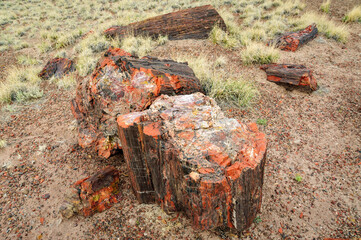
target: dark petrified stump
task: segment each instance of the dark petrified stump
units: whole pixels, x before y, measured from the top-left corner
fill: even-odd
[[[75,70],[75,67],[73,61],[65,58],[55,58],[48,61],[48,62],[39,74],[39,78],[40,77],[44,79],[48,79],[54,76],[58,78],[60,78],[69,73]]]
[[[226,118],[214,100],[199,93],[195,94],[169,97],[164,95],[158,98],[152,105],[149,110],[122,115],[117,118],[120,137],[124,154],[129,170],[129,175],[133,189],[139,201],[144,202],[158,201],[166,212],[183,210],[193,220],[194,225],[202,229],[207,229],[222,226],[234,228],[241,231],[250,226],[261,206],[263,177],[266,155],[266,142],[265,135],[259,132],[255,123],[244,124],[234,119]]]
[[[115,203],[117,202],[117,199],[120,193],[119,178],[119,171],[114,168],[110,166],[103,169],[92,176],[81,180],[75,183],[73,193],[65,199],[65,202],[60,209],[60,212],[64,217],[69,218],[75,214],[79,213],[85,216],[90,216],[97,212],[101,212],[111,207]]]
[[[206,39],[211,31],[215,24],[217,24],[224,30],[226,30],[226,26],[223,20],[216,10],[210,5],[203,6],[187,9],[151,18],[140,22],[132,23],[126,26],[114,26],[108,29],[104,32],[106,36],[113,37],[117,37],[121,38],[130,33],[136,35],[148,35],[154,38],[156,38],[161,35],[167,35],[170,40],[191,39]]]
[[[318,30],[315,23],[302,30],[297,32],[286,33],[283,35],[271,41],[271,43],[282,50],[295,52],[298,48],[310,41],[316,37],[318,33]]]
[[[299,86],[308,86],[313,90],[317,90],[317,84],[316,79],[312,76],[312,71],[308,69],[302,65],[280,64],[267,64],[259,67],[267,73],[267,80],[274,82],[286,83]]]
[[[116,121],[116,116],[136,111],[141,111],[145,109],[161,94],[173,95],[182,94],[187,94],[202,91],[200,82],[195,76],[191,68],[185,63],[180,63],[170,60],[162,60],[150,57],[139,59],[120,49],[114,48],[110,48],[99,62],[92,75],[82,80],[78,85],[75,98],[72,102],[71,106],[73,114],[78,121],[79,143],[82,147],[94,147],[101,156],[108,157],[121,148],[118,136]]]

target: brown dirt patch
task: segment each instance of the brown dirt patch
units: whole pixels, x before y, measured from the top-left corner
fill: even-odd
[[[361,191],[360,187],[361,171],[361,39],[359,35],[361,26],[353,23],[351,40],[344,45],[320,36],[294,53],[283,52],[279,63],[303,64],[312,69],[321,88],[314,92],[305,91],[300,88],[279,85],[266,81],[266,74],[256,66],[242,67],[238,52],[226,51],[206,41],[173,41],[153,51],[153,56],[170,57],[178,53],[198,55],[203,53],[211,60],[223,55],[229,60],[224,69],[236,77],[240,75],[257,85],[262,96],[252,110],[225,109],[228,115],[246,122],[255,121],[260,118],[267,119],[267,125],[259,127],[266,133],[268,140],[268,161],[266,167],[262,210],[258,223],[253,224],[249,230],[237,236],[243,239],[322,239],[327,237],[348,238],[359,238],[361,234]],[[5,239],[117,239],[237,239],[236,233],[219,229],[212,231],[200,231],[192,227],[191,223],[182,213],[167,215],[156,205],[139,204],[131,192],[125,164],[122,155],[105,160],[95,155],[93,151],[79,148],[69,101],[74,97],[74,91],[63,91],[48,85],[43,98],[25,105],[14,105],[0,111],[0,139],[7,139],[8,147],[0,150],[0,234]],[[92,174],[106,165],[113,165],[122,171],[122,196],[119,203],[106,211],[89,218],[77,217],[63,221],[58,211],[65,193],[70,189],[70,184]],[[15,59],[14,53],[5,53],[10,55],[0,57],[0,64],[10,66],[8,59]],[[295,174],[302,176],[302,182],[295,181]],[[51,196],[47,201],[41,197],[48,192]]]

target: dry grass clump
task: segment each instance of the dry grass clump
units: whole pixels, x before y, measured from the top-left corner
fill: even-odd
[[[215,26],[212,30],[210,34],[210,39],[213,43],[218,44],[224,47],[224,48],[228,48],[232,49],[238,46],[239,45],[239,41],[230,35],[226,32],[222,30],[219,26]]]
[[[245,65],[254,64],[265,64],[272,63],[276,62],[279,58],[279,50],[272,46],[267,46],[263,44],[254,42],[252,42],[246,46],[241,53],[241,58],[243,62]]]
[[[28,66],[33,65],[37,65],[39,63],[37,59],[33,58],[29,55],[20,55],[15,58],[17,58],[17,62],[22,65],[26,65]]]
[[[28,67],[26,68],[14,68],[10,70],[6,79],[4,82],[0,83],[0,103],[8,103],[16,101],[21,102],[27,101],[33,99],[39,98],[43,96],[43,91],[40,89],[39,84],[41,80],[38,76],[40,69],[35,67]]]
[[[328,18],[327,16],[318,14],[313,12],[310,12],[305,14],[300,18],[296,19],[293,19],[293,25],[296,27],[293,29],[297,30],[302,29],[313,23],[316,23],[318,28],[319,32],[323,33],[328,38],[330,38],[340,42],[345,43],[347,40],[349,36],[349,32],[348,27],[342,24],[337,24],[333,21]]]
[[[58,88],[67,89],[74,89],[76,86],[77,82],[77,78],[76,73],[71,73],[66,75],[61,78],[56,79],[52,79],[53,83],[54,81],[58,87]]]
[[[68,46],[73,45],[76,41],[78,39],[83,35],[83,30],[79,29],[70,33],[62,34],[62,35],[52,31],[45,31],[41,32],[41,36],[43,40],[41,44],[37,48],[43,53],[49,52],[50,51],[54,49],[59,49],[64,48]]]
[[[200,80],[203,88],[208,96],[212,97],[219,101],[223,102],[227,102],[227,104],[235,105],[241,107],[249,107],[254,101],[259,94],[257,88],[250,82],[245,80],[240,77],[235,78],[230,76],[226,72],[219,69],[217,65],[217,60],[215,63],[211,63],[203,56],[196,57],[184,56],[176,57],[177,61],[186,61],[193,70],[198,79]],[[221,61],[225,61],[223,58]]]
[[[322,12],[329,13],[330,6],[331,2],[331,0],[327,0],[323,2],[322,3],[320,7],[320,9]]]
[[[361,22],[361,5],[357,6],[355,6],[352,10],[347,13],[343,19],[343,21],[347,23],[352,22]]]
[[[160,36],[157,40],[154,40],[150,37],[139,36],[135,36],[129,35],[131,36],[126,37],[121,41],[120,48],[121,48],[130,53],[137,56],[141,57],[145,56],[151,52],[156,46],[163,45],[169,40],[167,39],[169,38]]]
[[[8,145],[7,144],[6,140],[4,140],[0,139],[0,149],[4,148]]]
[[[265,45],[268,40],[273,38],[277,35],[289,30],[290,26],[289,21],[288,23],[289,18],[299,14],[301,10],[306,6],[298,0],[289,1],[271,0],[249,1],[228,1],[231,12],[223,9],[219,12],[227,26],[227,32],[222,31],[218,26],[215,26],[212,31],[209,39],[214,43],[229,49],[245,49],[242,55],[246,64],[259,63],[265,63],[277,60],[279,53],[273,48],[266,47],[261,45]],[[258,46],[260,50],[256,50],[255,46]],[[236,16],[240,17],[238,20]],[[256,45],[255,43],[261,43]]]

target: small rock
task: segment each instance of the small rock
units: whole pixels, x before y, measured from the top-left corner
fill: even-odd
[[[129,224],[132,225],[132,226],[136,224],[136,219],[134,218],[132,218],[128,220]]]
[[[59,210],[59,211],[63,217],[68,219],[72,217],[74,215],[73,206],[70,204],[64,204],[66,205],[62,205]]]
[[[327,42],[321,37],[318,38],[316,38],[315,41],[319,43],[322,43],[323,44]]]
[[[47,194],[45,194],[41,197],[46,200],[50,198],[50,194],[48,192]]]

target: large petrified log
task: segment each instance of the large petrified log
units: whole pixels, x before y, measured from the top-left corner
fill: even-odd
[[[173,95],[180,94],[187,94],[202,91],[200,82],[195,76],[191,68],[185,63],[180,63],[170,60],[161,60],[151,57],[137,58],[118,48],[110,48],[99,62],[92,75],[79,82],[77,87],[76,96],[71,105],[73,114],[78,121],[79,145],[83,147],[94,147],[101,156],[108,157],[113,154],[121,147],[118,136],[116,120],[116,116],[136,111],[141,111],[145,109],[161,94]]]
[[[279,82],[286,83],[299,86],[308,86],[313,90],[317,90],[317,84],[316,80],[313,76],[312,71],[308,69],[303,65],[281,64],[267,64],[259,67],[266,72],[267,76],[267,80],[274,82]]]
[[[119,176],[119,171],[114,168],[115,167],[110,166],[99,171],[90,177],[85,178],[79,181],[74,184],[74,188],[72,192],[65,200],[64,204],[60,208],[60,212],[65,218],[69,218],[76,214],[80,213],[84,216],[90,216],[97,212],[101,212],[111,207],[115,203],[117,202],[117,199],[120,193]]]
[[[136,35],[148,35],[154,38],[156,38],[161,35],[167,35],[170,40],[191,39],[206,39],[211,31],[215,24],[218,24],[221,29],[226,30],[226,26],[223,20],[216,10],[210,5],[203,6],[192,8],[170,13],[163,15],[147,19],[143,21],[132,23],[126,26],[114,26],[104,31],[106,36],[113,37],[117,37],[121,38],[125,35],[130,33]]]
[[[54,76],[60,78],[69,73],[75,70],[74,62],[71,60],[64,58],[56,58],[49,60],[42,70],[38,75],[39,77],[44,79],[48,79]]]
[[[214,100],[200,93],[170,97],[164,95],[158,98],[147,111],[135,112],[117,117],[120,138],[124,154],[129,170],[129,174],[133,189],[140,202],[160,202],[163,209],[168,212],[182,210],[193,220],[194,225],[202,229],[207,229],[222,226],[234,228],[241,231],[250,226],[261,206],[263,177],[266,154],[266,142],[265,135],[259,132],[255,123],[245,125],[234,119],[226,118]]]
[[[296,32],[285,33],[285,34],[271,41],[271,43],[282,50],[295,52],[298,48],[310,41],[316,37],[318,33],[318,30],[315,23],[307,27],[303,30]]]

